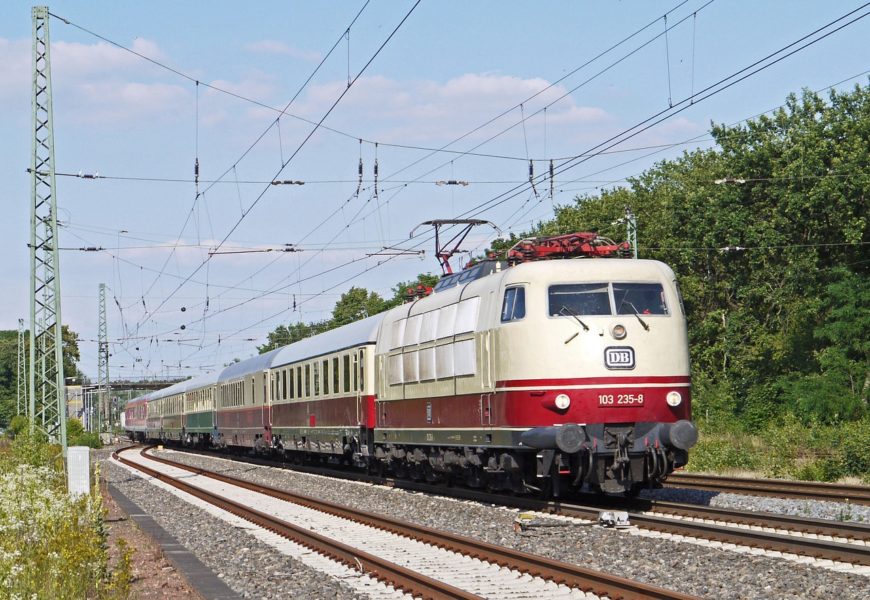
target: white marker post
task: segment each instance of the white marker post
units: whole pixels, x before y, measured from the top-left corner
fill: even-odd
[[[90,494],[90,463],[89,456],[90,448],[86,446],[68,447],[67,463],[68,481],[68,492],[74,496]]]

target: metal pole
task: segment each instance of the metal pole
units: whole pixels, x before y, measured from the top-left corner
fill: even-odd
[[[638,258],[637,237],[637,219],[630,207],[626,206],[625,211],[625,217],[627,232],[627,240],[631,245],[633,252],[633,256],[636,260]]]
[[[97,422],[106,423],[109,428],[111,420],[109,378],[108,361],[109,356],[107,336],[106,309],[106,287],[104,283],[99,283],[98,329],[98,375],[99,407],[100,417]]]
[[[60,279],[57,225],[57,213],[50,58],[49,17],[47,6],[37,6],[32,8],[33,40],[33,85],[32,111],[34,134],[32,142],[31,181],[31,233],[30,256],[31,267],[30,304],[30,342],[29,415],[31,419],[31,431],[38,426],[47,434],[50,440],[60,444],[65,458],[67,449],[66,430],[66,405],[62,347],[62,325],[60,299]]]
[[[17,394],[16,415],[27,414],[29,404],[28,401],[28,390],[29,384],[27,375],[27,356],[25,350],[24,336],[25,337],[24,319],[19,319],[18,337],[17,346]]]

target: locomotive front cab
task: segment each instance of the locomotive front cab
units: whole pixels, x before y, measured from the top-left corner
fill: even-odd
[[[534,473],[527,473],[544,485],[586,487],[610,493],[633,492],[645,485],[656,484],[688,460],[688,450],[697,440],[697,430],[691,421],[689,361],[685,318],[673,272],[661,262],[642,260],[574,259],[519,265],[504,273],[502,289],[502,309],[496,329],[497,394],[502,398],[499,421],[517,432],[517,445],[535,450]]]

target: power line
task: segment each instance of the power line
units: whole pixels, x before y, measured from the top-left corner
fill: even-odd
[[[855,14],[866,7],[869,3],[849,12],[789,44],[739,70],[709,86],[613,136],[558,166],[557,175],[574,168],[594,157],[598,150],[606,150],[636,136],[658,124],[770,67],[800,51],[822,40],[865,17],[870,13],[864,13],[787,53],[782,53]],[[519,185],[470,209],[458,216],[476,216],[515,197],[529,189],[524,185]],[[540,175],[542,181],[546,176]]]

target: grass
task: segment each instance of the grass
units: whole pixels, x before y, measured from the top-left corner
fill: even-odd
[[[791,415],[757,432],[748,432],[730,423],[700,422],[699,444],[691,451],[687,471],[733,474],[740,473],[756,476],[814,481],[841,482],[863,485],[870,484],[870,419],[836,425],[822,425],[815,423],[803,423]]]
[[[22,432],[13,440],[0,439],[0,599],[80,599],[89,598],[112,600],[127,598],[130,578],[129,551],[121,547],[122,560],[110,570],[102,498],[96,483],[89,495],[73,497],[66,492],[66,482],[58,447]],[[99,480],[96,472],[93,481]]]

